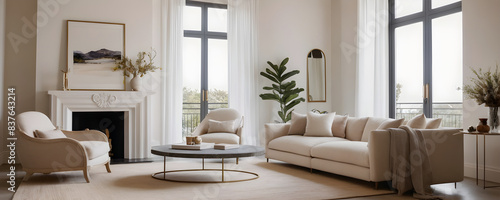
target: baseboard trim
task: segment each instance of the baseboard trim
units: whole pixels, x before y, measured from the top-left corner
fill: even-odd
[[[500,183],[500,168],[492,167],[486,165],[486,170],[485,168],[486,174],[486,180],[489,181],[493,182]],[[475,179],[476,177],[476,164],[474,163],[465,163],[464,166],[464,176],[469,177]],[[482,181],[484,176],[483,173],[483,165],[479,163],[479,168],[478,173],[480,181],[481,179]]]

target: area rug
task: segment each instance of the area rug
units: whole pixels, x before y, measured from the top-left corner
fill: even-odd
[[[26,199],[129,199],[230,199],[335,199],[380,195],[394,193],[386,189],[374,189],[374,184],[368,182],[318,171],[311,173],[308,169],[276,161],[267,164],[264,158],[241,158],[238,166],[233,160],[226,159],[225,169],[243,170],[258,173],[260,177],[256,180],[228,183],[185,183],[165,181],[152,178],[152,174],[163,170],[163,162],[111,165],[112,173],[107,173],[104,166],[93,167],[90,172],[91,182],[86,183],[82,172],[63,172],[48,174],[34,174],[28,181],[22,182],[14,196],[13,200]],[[201,168],[201,159],[169,159],[167,163],[167,170],[192,169]],[[220,172],[210,172],[201,174],[185,172],[181,174],[177,174],[175,178],[209,177],[215,179],[220,179]],[[221,169],[221,160],[206,160],[205,168]],[[226,180],[245,178],[250,175],[243,175],[227,172],[225,176]]]

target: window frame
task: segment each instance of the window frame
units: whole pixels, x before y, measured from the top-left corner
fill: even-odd
[[[201,8],[201,31],[188,30],[184,30],[184,37],[197,38],[201,39],[201,79],[200,92],[206,94],[208,90],[208,39],[218,39],[227,40],[227,32],[220,32],[208,31],[208,8],[213,8],[226,9],[227,11],[228,5],[212,3],[187,0],[186,2],[186,6],[192,6]],[[201,101],[200,110],[200,120],[201,122],[208,113],[208,101],[205,102],[204,95],[200,95],[200,103]]]
[[[396,28],[420,22],[423,24],[423,69],[423,79],[424,87],[428,84],[428,98],[423,100],[423,113],[425,113],[427,117],[432,117],[432,63],[432,20],[441,17],[452,14],[457,13],[462,11],[462,1],[457,2],[433,9],[432,8],[432,0],[422,0],[423,6],[421,12],[416,13],[401,17],[395,19],[395,0],[389,0],[389,117],[394,118],[396,117],[396,72],[395,59],[396,55],[395,48],[395,32]]]

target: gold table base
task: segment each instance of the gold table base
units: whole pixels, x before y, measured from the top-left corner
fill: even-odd
[[[240,170],[224,169],[224,158],[222,158],[222,168],[220,169],[205,169],[204,164],[204,158],[203,160],[202,169],[192,169],[178,170],[174,170],[166,171],[166,158],[164,155],[164,170],[153,174],[152,173],[152,177],[156,179],[175,182],[196,183],[225,183],[238,182],[254,180],[260,177],[257,173],[246,171]],[[222,175],[222,179],[220,181],[214,180],[216,181],[195,181],[183,180],[171,179],[167,178],[166,174],[168,173],[185,172],[189,172],[192,171],[221,171]],[[229,180],[225,180],[224,173],[226,172],[232,172],[243,173],[247,174],[254,175],[254,177],[245,179]],[[163,174],[163,177],[161,177],[161,174]],[[157,176],[160,175],[160,177]]]

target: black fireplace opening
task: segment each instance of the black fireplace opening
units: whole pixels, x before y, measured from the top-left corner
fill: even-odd
[[[124,112],[73,112],[72,115],[73,118],[72,123],[72,127],[73,131],[79,131],[87,129],[92,129],[101,131],[104,135],[107,128],[109,132],[109,137],[111,145],[110,157],[113,159],[124,159],[124,120],[125,116]]]

